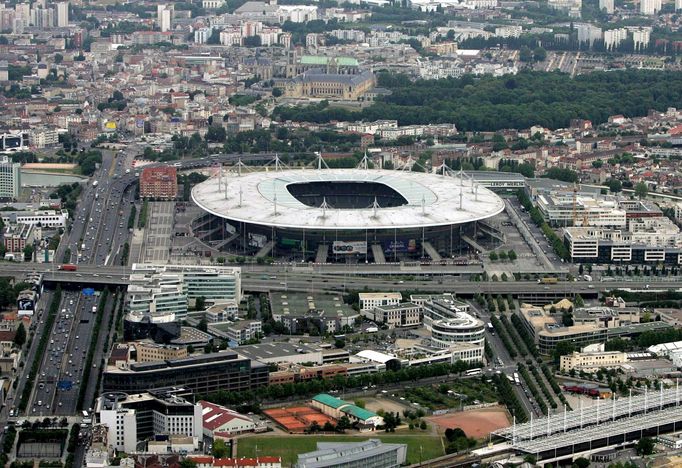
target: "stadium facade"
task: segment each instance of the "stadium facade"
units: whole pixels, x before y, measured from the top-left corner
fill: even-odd
[[[247,173],[241,170],[225,171],[194,187],[191,198],[207,214],[194,222],[193,229],[196,236],[213,246],[236,254],[285,257],[326,262],[355,258],[379,263],[429,257],[434,260],[465,255],[477,246],[477,239],[494,229],[484,222],[504,210],[504,202],[495,194],[466,175],[447,172],[443,175],[414,172],[373,169],[294,169],[263,168]]]

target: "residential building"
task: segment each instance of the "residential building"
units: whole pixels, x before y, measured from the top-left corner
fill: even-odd
[[[27,245],[33,245],[35,238],[36,231],[41,231],[32,224],[17,223],[13,225],[6,225],[3,239],[6,251],[6,252],[17,253],[22,252]]]
[[[247,432],[252,432],[256,429],[256,425],[252,418],[235,411],[213,403],[202,400],[198,402],[202,409],[202,418],[203,432],[204,436],[213,439],[220,437],[228,437]]]
[[[604,31],[604,44],[607,50],[612,50],[620,46],[627,38],[628,34],[627,29],[623,28],[616,29]],[[608,0],[612,2],[614,0]]]
[[[640,13],[644,15],[655,15],[661,8],[661,4],[662,4],[661,0],[640,0]]]
[[[108,440],[111,447],[117,450],[128,452],[133,452],[137,450],[136,445],[138,440],[143,440],[157,435],[172,436],[186,436],[194,439],[194,447],[198,447],[198,441],[203,437],[202,418],[202,408],[200,404],[193,404],[171,391],[157,391],[126,395],[114,394],[100,396],[96,403],[95,412],[98,422],[108,427]]]
[[[294,468],[330,468],[334,467],[353,468],[380,467],[385,468],[398,468],[406,463],[407,444],[384,443],[378,439],[371,439],[363,442],[317,442],[317,451],[300,454]]]
[[[617,367],[624,363],[628,362],[628,356],[626,352],[612,351],[606,351],[602,352],[575,352],[560,357],[560,368],[561,372],[568,372],[572,370],[588,372],[595,372],[600,369],[605,368],[607,369]]]
[[[211,456],[191,455],[187,457],[192,460],[196,465],[196,468],[276,468],[282,468],[281,457],[265,456],[260,456],[256,458],[215,458]]]
[[[176,198],[178,186],[177,181],[177,168],[170,166],[144,168],[140,177],[140,198],[171,200]]]
[[[578,41],[581,43],[588,43],[591,47],[594,43],[594,42],[602,39],[602,30],[598,27],[588,23],[579,23],[575,25],[577,32]]]
[[[505,38],[513,37],[514,38],[518,38],[522,34],[523,30],[522,26],[518,25],[510,25],[506,26],[495,27],[495,36]]]
[[[174,15],[174,4],[158,4],[157,7],[157,25],[162,33],[170,31],[172,27],[172,23]]]
[[[651,33],[651,28],[646,27],[642,27],[633,31],[633,40],[636,51],[644,49],[649,46]],[[660,6],[660,0],[654,0],[659,2]],[[651,0],[644,0],[647,1],[653,1]]]
[[[20,163],[12,163],[11,159],[6,156],[0,156],[0,199],[16,199],[18,198],[21,185]]]
[[[599,0],[599,10],[604,11],[608,14],[613,14],[615,10],[614,5],[614,0]]]
[[[69,21],[69,2],[57,2],[56,5],[56,27],[68,27]]]
[[[395,292],[391,293],[358,293],[359,305],[361,311],[372,310],[377,307],[399,304],[402,299],[402,294],[399,292]]]
[[[268,384],[268,369],[266,365],[241,356],[233,351],[226,350],[216,353],[189,356],[183,359],[146,363],[133,363],[127,368],[107,367],[103,374],[103,392],[122,392],[131,393],[161,388],[182,387],[194,393],[206,394],[220,390],[231,391],[251,390]]]

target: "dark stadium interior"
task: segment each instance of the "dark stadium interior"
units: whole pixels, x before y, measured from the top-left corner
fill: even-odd
[[[354,182],[350,181],[326,182],[316,182],[296,183],[287,185],[288,192],[302,203],[311,207],[320,207],[324,201],[332,208],[339,209],[362,209],[371,208],[375,200],[381,208],[388,208],[402,206],[408,204],[407,200],[396,191],[385,184],[373,182]]]

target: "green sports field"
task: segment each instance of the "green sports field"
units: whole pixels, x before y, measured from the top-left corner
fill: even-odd
[[[297,459],[298,454],[316,450],[316,441],[327,441],[358,442],[377,437],[386,443],[402,443],[408,445],[407,462],[411,464],[420,462],[420,446],[422,461],[444,455],[443,445],[439,436],[417,433],[413,434],[401,432],[393,434],[382,432],[376,434],[357,436],[309,436],[305,435],[297,436],[257,436],[240,438],[237,443],[237,457],[272,456],[282,457],[283,466],[290,467]]]

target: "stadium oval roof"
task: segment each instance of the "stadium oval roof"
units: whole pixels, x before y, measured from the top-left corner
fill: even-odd
[[[414,172],[374,169],[298,169],[294,170],[275,170],[237,174],[225,171],[221,177],[217,175],[194,187],[192,191],[192,199],[202,209],[216,216],[235,221],[278,228],[328,230],[403,229],[455,225],[489,218],[503,211],[504,203],[500,197],[466,177],[437,175]],[[374,183],[386,185],[402,196],[407,204],[388,208],[364,208],[352,209],[312,207],[301,202],[288,191],[287,185],[307,183],[324,182]]]

